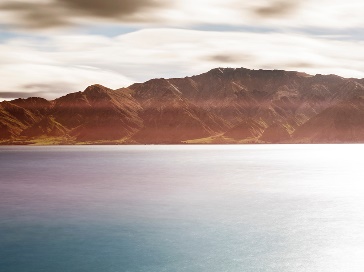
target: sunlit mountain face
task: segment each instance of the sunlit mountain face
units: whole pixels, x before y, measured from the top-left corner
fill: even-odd
[[[330,75],[311,75],[299,72],[279,70],[251,70],[244,68],[216,68],[200,75],[185,78],[153,79],[143,83],[133,84],[126,88],[113,90],[100,85],[89,86],[82,92],[71,93],[54,100],[39,98],[17,99],[0,103],[1,144],[108,144],[150,144],[215,143],[356,143],[364,141],[364,126],[362,122],[364,115],[364,86],[361,80]]]

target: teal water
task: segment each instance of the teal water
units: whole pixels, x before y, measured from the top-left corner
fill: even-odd
[[[0,272],[96,272],[141,271],[145,272],[178,271],[201,272],[207,271],[246,272],[266,271],[283,272],[319,271],[323,272],[364,271],[364,175],[362,157],[364,145],[248,145],[244,146],[73,146],[51,147],[0,147]]]

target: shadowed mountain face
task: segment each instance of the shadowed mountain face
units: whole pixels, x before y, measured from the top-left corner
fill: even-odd
[[[0,140],[11,139],[20,135],[23,131],[31,126],[36,123],[42,120],[49,112],[52,106],[52,103],[44,99],[40,98],[30,98],[26,99],[17,99],[10,102],[0,102]]]
[[[340,143],[344,142],[355,143],[359,143],[364,141],[364,101],[362,97],[358,97],[350,100],[341,102],[328,108],[316,116],[313,117],[295,131],[293,135],[295,139],[300,139],[304,142],[321,143]]]
[[[364,79],[348,79],[333,75],[308,75],[304,73],[275,70],[259,70],[219,68],[197,76],[172,79],[155,79],[142,83],[133,84],[127,88],[112,90],[100,85],[92,85],[82,92],[72,93],[52,101],[39,98],[18,99],[0,103],[0,141],[5,144],[22,143],[116,143],[125,144],[129,143],[152,144],[193,142],[194,143],[281,143],[364,142]]]
[[[116,140],[120,140],[131,136],[142,128],[143,121],[140,117],[141,108],[139,103],[129,95],[121,91],[114,91],[99,85],[94,85],[89,87],[83,92],[69,94],[54,101],[54,106],[51,113],[57,122],[61,124],[69,130],[69,135],[74,137],[78,141]]]

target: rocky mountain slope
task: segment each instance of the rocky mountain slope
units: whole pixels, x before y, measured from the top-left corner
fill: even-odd
[[[126,88],[112,90],[100,85],[89,86],[85,91],[73,93],[51,101],[40,98],[17,99],[0,103],[0,143],[5,144],[141,144],[198,143],[349,143],[364,142],[364,79],[343,78],[333,75],[310,75],[293,71],[271,70],[257,70],[225,68],[217,68],[203,74],[191,77],[168,79],[153,79],[143,83],[134,84]]]

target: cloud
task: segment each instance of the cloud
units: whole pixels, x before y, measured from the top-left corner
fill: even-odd
[[[77,10],[77,13],[82,13],[94,16],[101,17],[128,18],[129,18],[143,10],[160,7],[163,4],[159,1],[155,0],[91,0],[55,0],[57,5],[64,5],[71,10]]]
[[[12,39],[0,45],[0,57],[2,61],[0,64],[0,78],[4,79],[2,82],[2,89],[7,92],[28,93],[31,95],[38,93],[43,97],[52,99],[67,93],[84,90],[89,84],[98,83],[114,88],[130,85],[134,81],[115,71],[110,67],[103,67],[96,63],[103,63],[102,56],[93,56],[92,51],[85,50],[89,41],[91,46],[91,50],[95,50],[98,46],[107,45],[103,38],[95,37],[91,43],[90,38],[84,39],[74,36],[76,46],[72,46],[72,42],[67,47],[67,37],[60,39],[53,39],[37,41],[26,39]],[[77,54],[78,58],[71,59],[73,54]],[[63,44],[57,44],[59,40],[63,40]],[[85,65],[92,62],[93,64]]]
[[[285,66],[292,67],[296,67],[300,69],[305,68],[311,68],[316,69],[314,68],[318,69],[321,68],[319,64],[316,64],[316,65],[312,63],[301,61],[303,62],[297,62],[289,63],[285,64]]]
[[[4,92],[0,91],[0,99],[8,99],[23,98],[34,97],[38,97],[43,95],[43,93],[37,92],[30,93],[28,92]]]
[[[3,0],[0,4],[0,24],[8,27],[29,28],[33,31],[50,28],[69,26],[93,26],[101,24],[118,24],[141,27],[178,27],[189,28],[204,25],[218,25],[233,28],[232,26],[243,26],[247,28],[273,28],[278,30],[304,28],[309,29],[322,28],[332,29],[363,28],[364,24],[362,17],[362,11],[364,7],[364,2],[360,0],[322,0],[318,1],[310,0],[257,0],[253,1],[247,0],[187,0],[181,1],[153,0],[18,0]]]
[[[217,67],[244,67],[252,69],[278,69],[302,71],[311,74],[336,74],[348,77],[364,77],[362,66],[364,59],[364,43],[353,41],[339,41],[295,34],[273,33],[253,33],[198,31],[175,29],[149,29],[134,32],[111,38],[94,35],[64,35],[50,36],[47,40],[11,39],[0,45],[0,78],[2,78],[2,89],[13,93],[39,93],[46,98],[54,98],[70,92],[81,91],[89,85],[98,83],[114,89],[128,86],[135,82],[141,82],[154,78],[184,77],[202,73]]]
[[[299,7],[300,3],[300,1],[279,0],[277,1],[271,1],[268,5],[259,7],[253,10],[256,15],[266,18],[267,17],[276,17],[290,15]]]
[[[12,18],[4,23],[13,26],[18,26],[29,28],[41,28],[54,27],[62,25],[69,25],[68,19],[62,16],[62,12],[57,12],[57,8],[53,7],[51,3],[41,2],[15,2],[5,2],[0,4],[0,10],[4,12],[10,13]]]
[[[7,93],[13,92],[20,93],[22,97],[29,96],[40,96],[45,98],[52,99],[71,92],[81,91],[91,84],[98,83],[115,89],[121,86],[127,86],[134,82],[133,81],[120,74],[111,71],[96,69],[89,69],[70,65],[58,66],[60,67],[45,64],[41,65],[21,64],[15,65],[1,65],[0,78],[4,75],[8,77],[7,78],[3,85],[6,87]],[[12,95],[8,94],[8,98]]]
[[[246,61],[251,61],[252,58],[253,57],[248,55],[239,53],[235,54],[231,53],[227,54],[228,53],[220,53],[212,55],[211,55],[204,59],[209,60],[214,63],[228,64],[237,63],[242,63]]]
[[[258,4],[254,4],[254,8],[252,8],[253,16],[251,22],[260,25],[269,25],[281,28],[288,29],[303,28],[309,30],[318,28],[332,30],[339,30],[351,28],[357,28],[364,27],[364,22],[360,14],[364,7],[364,2],[359,0],[348,0],[344,1],[340,0],[322,0],[318,1],[310,0],[296,0],[292,1],[288,0],[270,0],[266,1],[262,0],[258,0]]]
[[[3,13],[10,14],[8,20],[4,20],[4,24],[18,27],[29,28],[48,28],[66,26],[85,23],[93,23],[92,18],[99,18],[107,21],[132,22],[142,22],[146,20],[157,20],[157,17],[152,18],[153,14],[150,10],[161,8],[167,4],[161,0],[70,0],[34,0],[10,1],[8,0],[0,4],[0,9]]]
[[[361,67],[364,60],[364,48],[362,43],[351,41],[338,41],[307,36],[298,34],[272,33],[205,32],[200,31],[162,29],[150,29],[124,35],[116,39],[123,45],[128,44],[121,51],[125,53],[124,59],[129,63],[136,63],[140,58],[146,67],[154,67],[149,72],[147,68],[145,74],[138,65],[131,65],[128,71],[135,78],[143,79],[140,75],[152,77],[161,77],[160,72],[152,73],[156,67],[175,67],[162,76],[166,77],[175,76],[182,76],[204,72],[209,69],[224,66],[238,67],[296,70],[300,70],[310,73],[334,73],[344,76],[356,76],[360,77],[364,75]],[[134,67],[138,68],[134,72]]]

